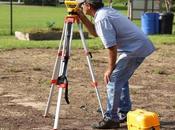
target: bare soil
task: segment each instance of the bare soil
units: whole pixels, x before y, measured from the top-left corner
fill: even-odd
[[[57,52],[57,49],[16,49],[12,50],[1,50],[0,53],[0,130],[49,130],[53,128],[55,110],[57,98],[57,87],[55,87],[50,110],[47,118],[43,117],[44,112],[50,88],[50,81]],[[175,46],[166,44],[161,46],[157,45],[157,49],[155,53],[148,57],[134,74],[130,81],[130,90],[133,106],[133,110],[140,108],[158,113],[159,115],[161,126],[161,130],[175,130]],[[86,60],[82,49],[77,49],[72,51],[68,66],[69,93],[70,105],[66,104],[64,98],[62,98],[59,125],[59,130],[92,130],[91,125],[102,118],[101,114],[97,113],[98,104],[95,91],[93,87],[91,87],[91,79]],[[92,50],[93,59],[92,62],[95,73],[96,79],[98,81],[100,94],[102,99],[102,103],[105,110],[106,98],[106,89],[103,80],[103,73],[107,64],[107,50]],[[123,123],[120,130],[127,130],[127,125]]]

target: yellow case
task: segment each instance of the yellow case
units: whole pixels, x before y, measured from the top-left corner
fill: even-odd
[[[142,109],[137,109],[134,111],[129,111],[127,115],[127,124],[128,130],[160,130],[160,124],[158,116],[156,113],[147,111]]]

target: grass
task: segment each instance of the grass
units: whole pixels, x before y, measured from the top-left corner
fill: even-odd
[[[48,27],[47,23],[50,22],[55,22],[54,26],[57,27],[62,28],[64,20],[64,18],[67,14],[66,7],[65,9],[64,5],[57,7],[28,6],[20,5],[14,5],[13,8],[13,31],[21,31],[26,32],[30,30],[33,30],[48,29]],[[0,16],[1,14],[0,21],[0,49],[4,49],[25,48],[57,48],[58,46],[59,41],[56,40],[52,41],[21,41],[17,40],[14,36],[9,36],[10,32],[10,22],[9,24],[10,18],[10,12],[9,5],[1,5],[0,10]],[[149,37],[153,43],[158,44],[175,44],[175,25],[174,23],[173,30],[173,35],[150,35]],[[88,46],[90,48],[102,48],[103,46],[99,38],[92,38],[87,40]],[[120,4],[118,4],[113,6],[116,8],[123,14],[127,13],[126,9],[127,8]],[[77,48],[81,48],[82,47],[81,42],[80,40],[73,40],[73,44],[72,42],[73,47]],[[134,20],[134,23],[140,27],[140,20]]]
[[[175,34],[169,35],[171,34],[167,35],[169,34],[165,35],[166,34],[162,35],[155,35],[149,36],[150,39],[153,43],[158,44],[162,44],[175,45]]]
[[[64,19],[65,14],[66,16],[66,11],[64,7],[62,6],[58,7],[60,8],[55,7],[51,7],[33,6],[24,6],[14,5],[13,10],[13,30],[24,31],[35,29],[47,28],[47,22],[52,21],[56,23],[55,25],[56,27],[60,27],[63,25]],[[9,5],[1,5],[0,12],[1,12],[0,23],[0,35],[7,35],[9,34],[10,26],[10,16]]]
[[[9,49],[15,49],[20,48],[18,49],[27,48],[57,48],[59,46],[59,42],[61,41],[55,40],[38,41],[23,41],[15,39],[14,36],[1,36],[0,43],[0,49],[6,50]],[[99,38],[92,38],[94,39],[90,38],[92,39],[86,39],[87,44],[89,48],[94,49],[98,49],[103,47],[101,41],[100,42]],[[72,43],[72,47],[75,48],[81,48],[83,47],[81,41],[79,40],[73,40]]]

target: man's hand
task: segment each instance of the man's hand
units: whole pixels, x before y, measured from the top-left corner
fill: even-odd
[[[110,80],[110,76],[112,72],[112,70],[107,70],[104,74],[104,81],[106,85],[107,85]]]
[[[104,80],[105,84],[109,84],[108,83],[110,80],[110,75],[111,75],[113,70],[115,67],[117,56],[117,46],[115,46],[117,45],[113,46],[109,48],[108,49],[108,54],[109,52],[108,57],[108,68],[106,72],[104,74]]]

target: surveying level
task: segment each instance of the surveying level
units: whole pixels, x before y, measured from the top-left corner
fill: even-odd
[[[58,94],[56,110],[54,124],[53,130],[57,130],[59,126],[59,117],[61,105],[61,99],[63,90],[65,90],[65,99],[67,103],[68,104],[69,104],[68,93],[68,86],[67,71],[68,61],[70,57],[71,45],[72,38],[73,34],[73,26],[76,22],[77,23],[81,39],[84,50],[88,64],[88,65],[92,80],[92,84],[95,89],[100,109],[103,117],[104,117],[104,114],[101,102],[101,99],[99,94],[97,81],[95,79],[94,72],[92,68],[91,61],[91,54],[88,50],[84,36],[82,29],[82,25],[78,15],[74,14],[70,14],[73,12],[77,12],[76,11],[78,4],[74,1],[65,1],[67,4],[69,15],[66,16],[64,23],[63,30],[59,46],[58,51],[58,52],[54,66],[53,72],[52,75],[51,83],[50,87],[50,91],[48,99],[47,104],[44,115],[46,117],[48,113],[50,108],[51,100],[53,94],[54,86],[57,86],[58,88]]]
[[[68,13],[76,13],[78,9],[78,4],[76,0],[71,0],[73,1],[69,0],[65,0],[65,4],[67,8]]]
[[[70,15],[75,14],[76,14],[77,11],[79,7],[78,6],[78,2],[75,0],[67,0],[63,1],[59,0],[60,5],[61,4],[65,4],[66,5],[67,11]]]

